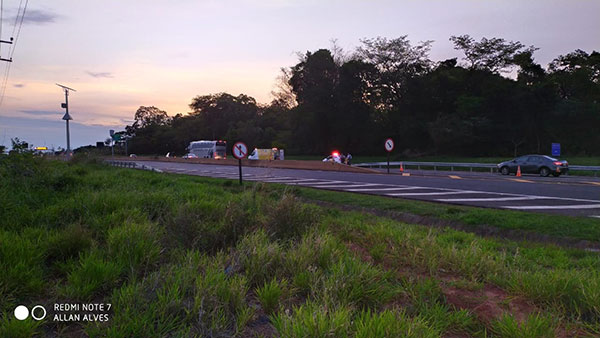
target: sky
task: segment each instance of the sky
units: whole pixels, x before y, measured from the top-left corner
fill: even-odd
[[[132,121],[138,106],[156,106],[172,115],[189,112],[188,106],[194,96],[225,92],[235,95],[243,93],[256,98],[259,103],[269,103],[281,67],[293,66],[298,60],[297,53],[332,47],[332,38],[347,52],[360,45],[360,39],[378,37],[395,38],[406,34],[413,43],[434,40],[430,56],[433,61],[462,56],[448,40],[450,36],[468,34],[476,39],[498,37],[538,47],[535,57],[537,62],[545,66],[557,56],[579,49],[589,52],[600,49],[600,1],[592,0],[437,0],[433,1],[343,0],[108,0],[4,0],[3,5],[1,39],[6,40],[16,36],[15,18],[20,4],[28,4],[19,36],[14,47],[13,58],[0,109],[0,145],[10,146],[11,138],[18,137],[36,146],[65,147],[66,142],[62,91],[55,82],[76,89],[69,97],[72,148],[101,141],[108,137],[110,129],[121,130]],[[7,58],[11,52],[9,44],[0,44],[0,57]],[[5,74],[8,62],[0,62],[0,75]]]

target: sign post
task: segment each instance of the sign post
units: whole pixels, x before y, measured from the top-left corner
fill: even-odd
[[[114,160],[114,139],[115,131],[111,129],[110,131],[109,129],[109,133],[111,140],[111,159]]]
[[[239,182],[241,186],[242,184],[242,159],[246,157],[248,154],[248,148],[246,144],[242,142],[236,142],[233,146],[232,152],[234,157],[238,159],[239,169]]]
[[[385,142],[385,149],[387,152],[387,172],[389,175],[390,171],[389,165],[390,159],[390,154],[394,148],[394,143],[392,139],[391,138],[387,138]]]

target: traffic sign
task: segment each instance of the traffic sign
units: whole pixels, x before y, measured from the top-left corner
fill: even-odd
[[[552,143],[552,149],[551,147],[552,155],[553,156],[557,156],[557,157],[561,156],[561,147],[560,143]]]
[[[241,142],[236,142],[233,146],[233,155],[236,159],[240,159],[240,160],[244,158],[248,155],[248,148],[245,143]]]
[[[391,138],[387,138],[385,142],[385,149],[387,152],[391,152],[394,148],[394,142]]]

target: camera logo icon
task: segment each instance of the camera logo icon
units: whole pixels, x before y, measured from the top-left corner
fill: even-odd
[[[28,308],[24,305],[20,305],[15,308],[14,313],[15,318],[22,321],[28,318],[30,314],[33,319],[38,321],[42,320],[46,317],[47,313],[46,309],[41,305],[37,305],[32,308],[30,313]]]

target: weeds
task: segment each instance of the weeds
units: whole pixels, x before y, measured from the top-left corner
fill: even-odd
[[[555,322],[551,317],[535,314],[529,316],[524,322],[520,322],[510,315],[504,315],[493,324],[491,331],[495,334],[501,337],[512,338],[528,337],[535,338],[548,338],[556,336],[555,327],[556,329]]]
[[[284,278],[280,283],[275,278],[269,282],[265,283],[262,287],[256,289],[256,295],[260,302],[262,307],[266,314],[270,315],[276,312],[279,308],[281,298],[284,292],[287,287],[287,282]]]

